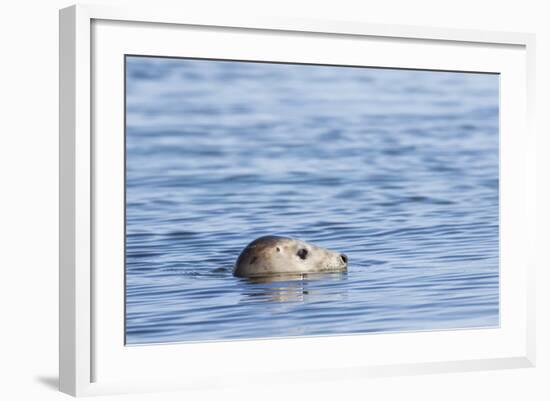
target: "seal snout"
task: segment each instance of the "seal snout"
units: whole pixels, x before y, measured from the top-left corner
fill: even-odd
[[[348,261],[348,259],[347,255],[343,254],[340,254],[340,257],[341,259],[344,263],[345,264],[347,265]]]

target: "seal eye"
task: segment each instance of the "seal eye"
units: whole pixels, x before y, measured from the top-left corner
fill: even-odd
[[[305,260],[308,254],[308,253],[307,249],[301,248],[303,249],[298,250],[297,255],[299,257],[304,260]]]

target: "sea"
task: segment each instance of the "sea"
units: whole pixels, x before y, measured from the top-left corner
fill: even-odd
[[[223,341],[249,339],[499,327],[499,74],[495,74],[134,56],[125,56],[126,121],[126,291],[126,345],[197,341]],[[348,272],[250,280],[233,276],[232,270],[241,250],[255,238],[266,235],[290,236],[348,255]]]

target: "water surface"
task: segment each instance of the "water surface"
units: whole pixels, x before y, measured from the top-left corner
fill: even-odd
[[[499,306],[498,233],[498,75],[137,57],[127,57],[126,197],[126,339],[128,344],[299,336],[484,327],[498,326]],[[270,281],[235,278],[230,274],[238,254],[251,240],[266,234],[293,236],[349,255],[349,272]]]

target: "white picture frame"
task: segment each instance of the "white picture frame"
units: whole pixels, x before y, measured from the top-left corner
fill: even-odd
[[[86,395],[179,389],[195,389],[233,385],[236,375],[245,373],[257,381],[323,380],[332,377],[360,378],[372,376],[527,367],[535,365],[534,257],[530,244],[535,243],[535,140],[532,124],[534,76],[534,36],[530,34],[368,24],[360,22],[322,21],[268,18],[238,19],[216,15],[196,15],[185,10],[165,11],[153,8],[114,8],[102,6],[79,5],[60,10],[60,390],[73,395]],[[453,330],[442,332],[428,332],[158,345],[125,348],[120,319],[124,276],[120,274],[120,248],[105,249],[104,242],[120,244],[120,200],[121,183],[118,172],[107,179],[104,171],[120,171],[121,151],[119,133],[123,133],[120,77],[124,72],[116,68],[120,54],[133,53],[184,56],[194,51],[205,57],[292,61],[301,61],[300,49],[322,39],[327,53],[312,50],[309,62],[330,63],[331,58],[338,57],[338,63],[371,65],[345,47],[368,45],[379,66],[388,67],[497,72],[503,74],[501,97],[501,277],[501,325],[495,330]],[[201,44],[201,49],[177,46],[179,35],[190,35]],[[267,57],[256,44],[259,36],[272,53]],[[289,362],[285,352],[301,355],[302,360]],[[113,135],[95,138],[98,128]],[[223,49],[214,43],[224,37]],[[114,91],[110,100],[103,88]],[[336,38],[343,47],[329,44]],[[105,220],[115,225],[106,231]],[[251,46],[237,46],[244,39]],[[110,191],[117,194],[110,198],[104,196]],[[401,51],[389,53],[392,46]],[[186,363],[178,355],[186,355]],[[219,358],[212,367],[212,358]]]

